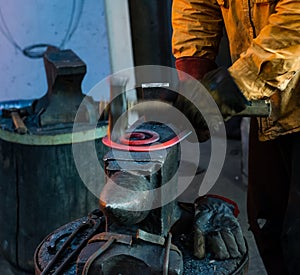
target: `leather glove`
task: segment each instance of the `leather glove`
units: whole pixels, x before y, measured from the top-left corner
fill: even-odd
[[[222,260],[230,258],[238,258],[243,256],[246,252],[246,245],[240,225],[237,218],[239,211],[236,204],[232,201],[218,196],[208,195],[207,196],[201,197],[195,200],[195,218],[194,253],[195,256],[201,259],[205,257],[207,253],[211,254],[212,258]]]
[[[240,91],[233,79],[225,67],[220,67],[205,74],[201,82],[207,89],[214,99],[220,110],[220,111],[224,118],[230,118],[231,116],[244,110],[249,103],[242,93]]]
[[[207,125],[204,119],[199,111],[197,107],[199,107],[200,111],[208,109],[206,102],[203,102],[203,97],[199,91],[199,85],[195,85],[197,81],[196,80],[200,81],[206,73],[212,70],[217,68],[217,64],[213,61],[207,58],[196,57],[190,56],[192,57],[184,57],[177,59],[175,63],[176,67],[178,73],[179,83],[178,91],[181,91],[173,105],[179,109],[187,118],[193,126],[199,142],[203,142],[210,138],[210,133]],[[189,97],[193,100],[189,101],[185,96],[188,91]],[[196,106],[192,103],[193,101],[196,105]]]

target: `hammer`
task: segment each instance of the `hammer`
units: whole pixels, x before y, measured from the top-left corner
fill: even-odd
[[[2,115],[4,118],[8,118],[11,117],[14,125],[15,127],[15,131],[19,134],[24,134],[28,133],[28,130],[21,117],[22,116],[26,114],[26,110],[22,109],[13,108],[9,108],[7,109],[3,109],[2,111]]]

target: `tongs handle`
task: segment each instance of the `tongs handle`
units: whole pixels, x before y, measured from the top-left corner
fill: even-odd
[[[271,107],[270,109],[270,104],[268,101],[264,100],[256,100],[254,101],[250,101],[250,103],[243,111],[236,114],[235,115],[235,116],[252,117],[268,117],[270,113]]]

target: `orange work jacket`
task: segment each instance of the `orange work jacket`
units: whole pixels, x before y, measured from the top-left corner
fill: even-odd
[[[300,131],[300,4],[300,0],[295,1],[289,0],[173,0],[172,15],[173,36],[172,41],[173,53],[176,59],[176,64],[186,64],[182,67],[189,68],[189,62],[194,58],[214,60],[218,54],[219,44],[224,25],[228,37],[232,64],[228,69],[240,89],[248,100],[266,99],[270,101],[271,107],[271,115],[267,118],[259,118],[260,129],[259,133],[260,141],[269,140],[285,134]],[[199,70],[203,70],[201,62],[191,62],[191,71],[195,71],[195,66],[199,66]]]

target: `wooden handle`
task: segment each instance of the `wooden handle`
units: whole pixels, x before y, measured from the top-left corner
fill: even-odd
[[[12,112],[11,114],[12,120],[14,124],[16,132],[20,134],[25,134],[29,131],[28,130],[26,126],[18,113],[19,112]]]

